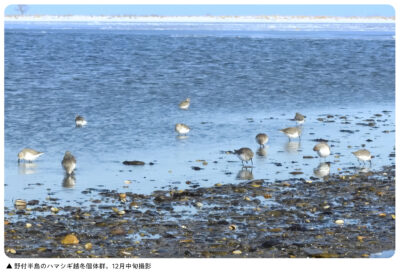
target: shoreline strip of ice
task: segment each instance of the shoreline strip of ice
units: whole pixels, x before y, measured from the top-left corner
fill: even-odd
[[[342,17],[320,16],[127,16],[93,16],[71,15],[56,16],[48,15],[29,15],[19,16],[4,16],[5,22],[87,22],[161,22],[188,23],[186,22],[199,23],[282,23],[391,23],[395,23],[395,17]]]

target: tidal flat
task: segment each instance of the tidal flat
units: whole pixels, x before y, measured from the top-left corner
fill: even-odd
[[[8,256],[21,258],[130,257],[150,258],[221,257],[374,257],[394,251],[395,217],[395,24],[242,24],[186,24],[34,23],[5,25],[4,199],[5,211],[5,251]],[[289,140],[280,130],[296,126],[295,112],[306,115],[300,140]],[[253,151],[252,168],[243,168],[238,158],[230,152],[246,146]],[[45,153],[35,161],[17,163],[17,155],[25,146]],[[73,176],[65,176],[61,163],[66,150],[77,158]],[[320,140],[328,143],[332,153],[321,160],[312,149]],[[372,163],[358,163],[352,152],[366,148],[373,156]],[[178,136],[174,129],[177,123],[188,125],[191,129],[187,136]],[[255,139],[260,132],[270,136],[265,148],[260,148]],[[77,127],[74,119],[79,114],[87,120],[85,127]],[[181,110],[178,103],[190,97],[190,108]]]
[[[191,181],[186,182],[188,189],[177,191],[172,190],[155,191],[149,195],[137,194],[130,192],[122,193],[114,190],[89,188],[82,193],[88,197],[89,206],[59,206],[56,197],[44,201],[30,200],[24,209],[5,208],[5,251],[8,256],[22,258],[83,258],[105,257],[176,258],[188,257],[199,258],[245,257],[264,258],[302,258],[306,257],[327,258],[345,257],[368,258],[372,254],[395,248],[395,167],[391,165],[375,172],[351,167],[324,179],[314,178],[308,180],[296,178],[272,181],[260,179],[234,184],[216,184],[211,187],[190,187]]]

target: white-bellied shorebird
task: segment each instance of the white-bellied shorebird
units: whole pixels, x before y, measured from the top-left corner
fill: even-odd
[[[85,126],[87,123],[88,122],[84,119],[85,118],[79,115],[77,115],[75,119],[76,126],[79,127]]]
[[[299,113],[296,113],[294,119],[298,124],[303,124],[305,121],[306,116],[303,115]]]
[[[175,125],[175,131],[179,133],[177,134],[183,134],[181,135],[187,134],[190,130],[190,128],[186,125],[182,123],[179,123]]]
[[[234,150],[234,155],[235,153],[242,162],[242,166],[244,161],[245,162],[251,161],[252,165],[253,165],[252,159],[254,155],[253,151],[249,148],[245,147],[237,150]]]
[[[179,104],[179,108],[185,110],[187,110],[189,108],[190,104],[190,98],[187,98]]]
[[[301,133],[301,129],[298,127],[291,127],[279,130],[284,133],[289,139],[289,141],[293,138],[299,138],[300,140]]]
[[[359,150],[351,153],[356,156],[358,161],[360,162],[360,160],[364,162],[367,161],[369,161],[370,165],[372,164],[371,161],[372,156],[371,155],[370,151],[369,151],[365,149],[363,149]]]
[[[264,147],[264,145],[268,142],[269,138],[267,134],[263,133],[260,133],[256,135],[256,140],[258,144],[262,147]]]
[[[74,156],[68,151],[66,151],[62,161],[62,165],[68,175],[71,175],[76,167],[76,160]]]
[[[26,161],[31,162],[35,160],[45,152],[40,152],[30,148],[23,148],[18,154],[18,162],[20,162],[22,160]]]
[[[330,152],[330,148],[328,144],[324,142],[320,142],[314,146],[313,151],[316,151],[321,158],[325,158],[330,155],[331,151]]]

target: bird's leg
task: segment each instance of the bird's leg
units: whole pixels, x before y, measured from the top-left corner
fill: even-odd
[[[371,168],[372,164],[372,160],[369,160],[370,166]]]
[[[252,159],[250,159],[252,164],[253,167],[253,163]]]

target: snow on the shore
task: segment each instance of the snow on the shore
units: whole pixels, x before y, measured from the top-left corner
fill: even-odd
[[[195,22],[206,23],[210,22],[221,23],[301,23],[395,23],[395,17],[342,17],[320,16],[127,16],[92,16],[70,15],[61,16],[41,15],[26,15],[24,16],[5,16],[5,22],[77,22],[161,22]]]

